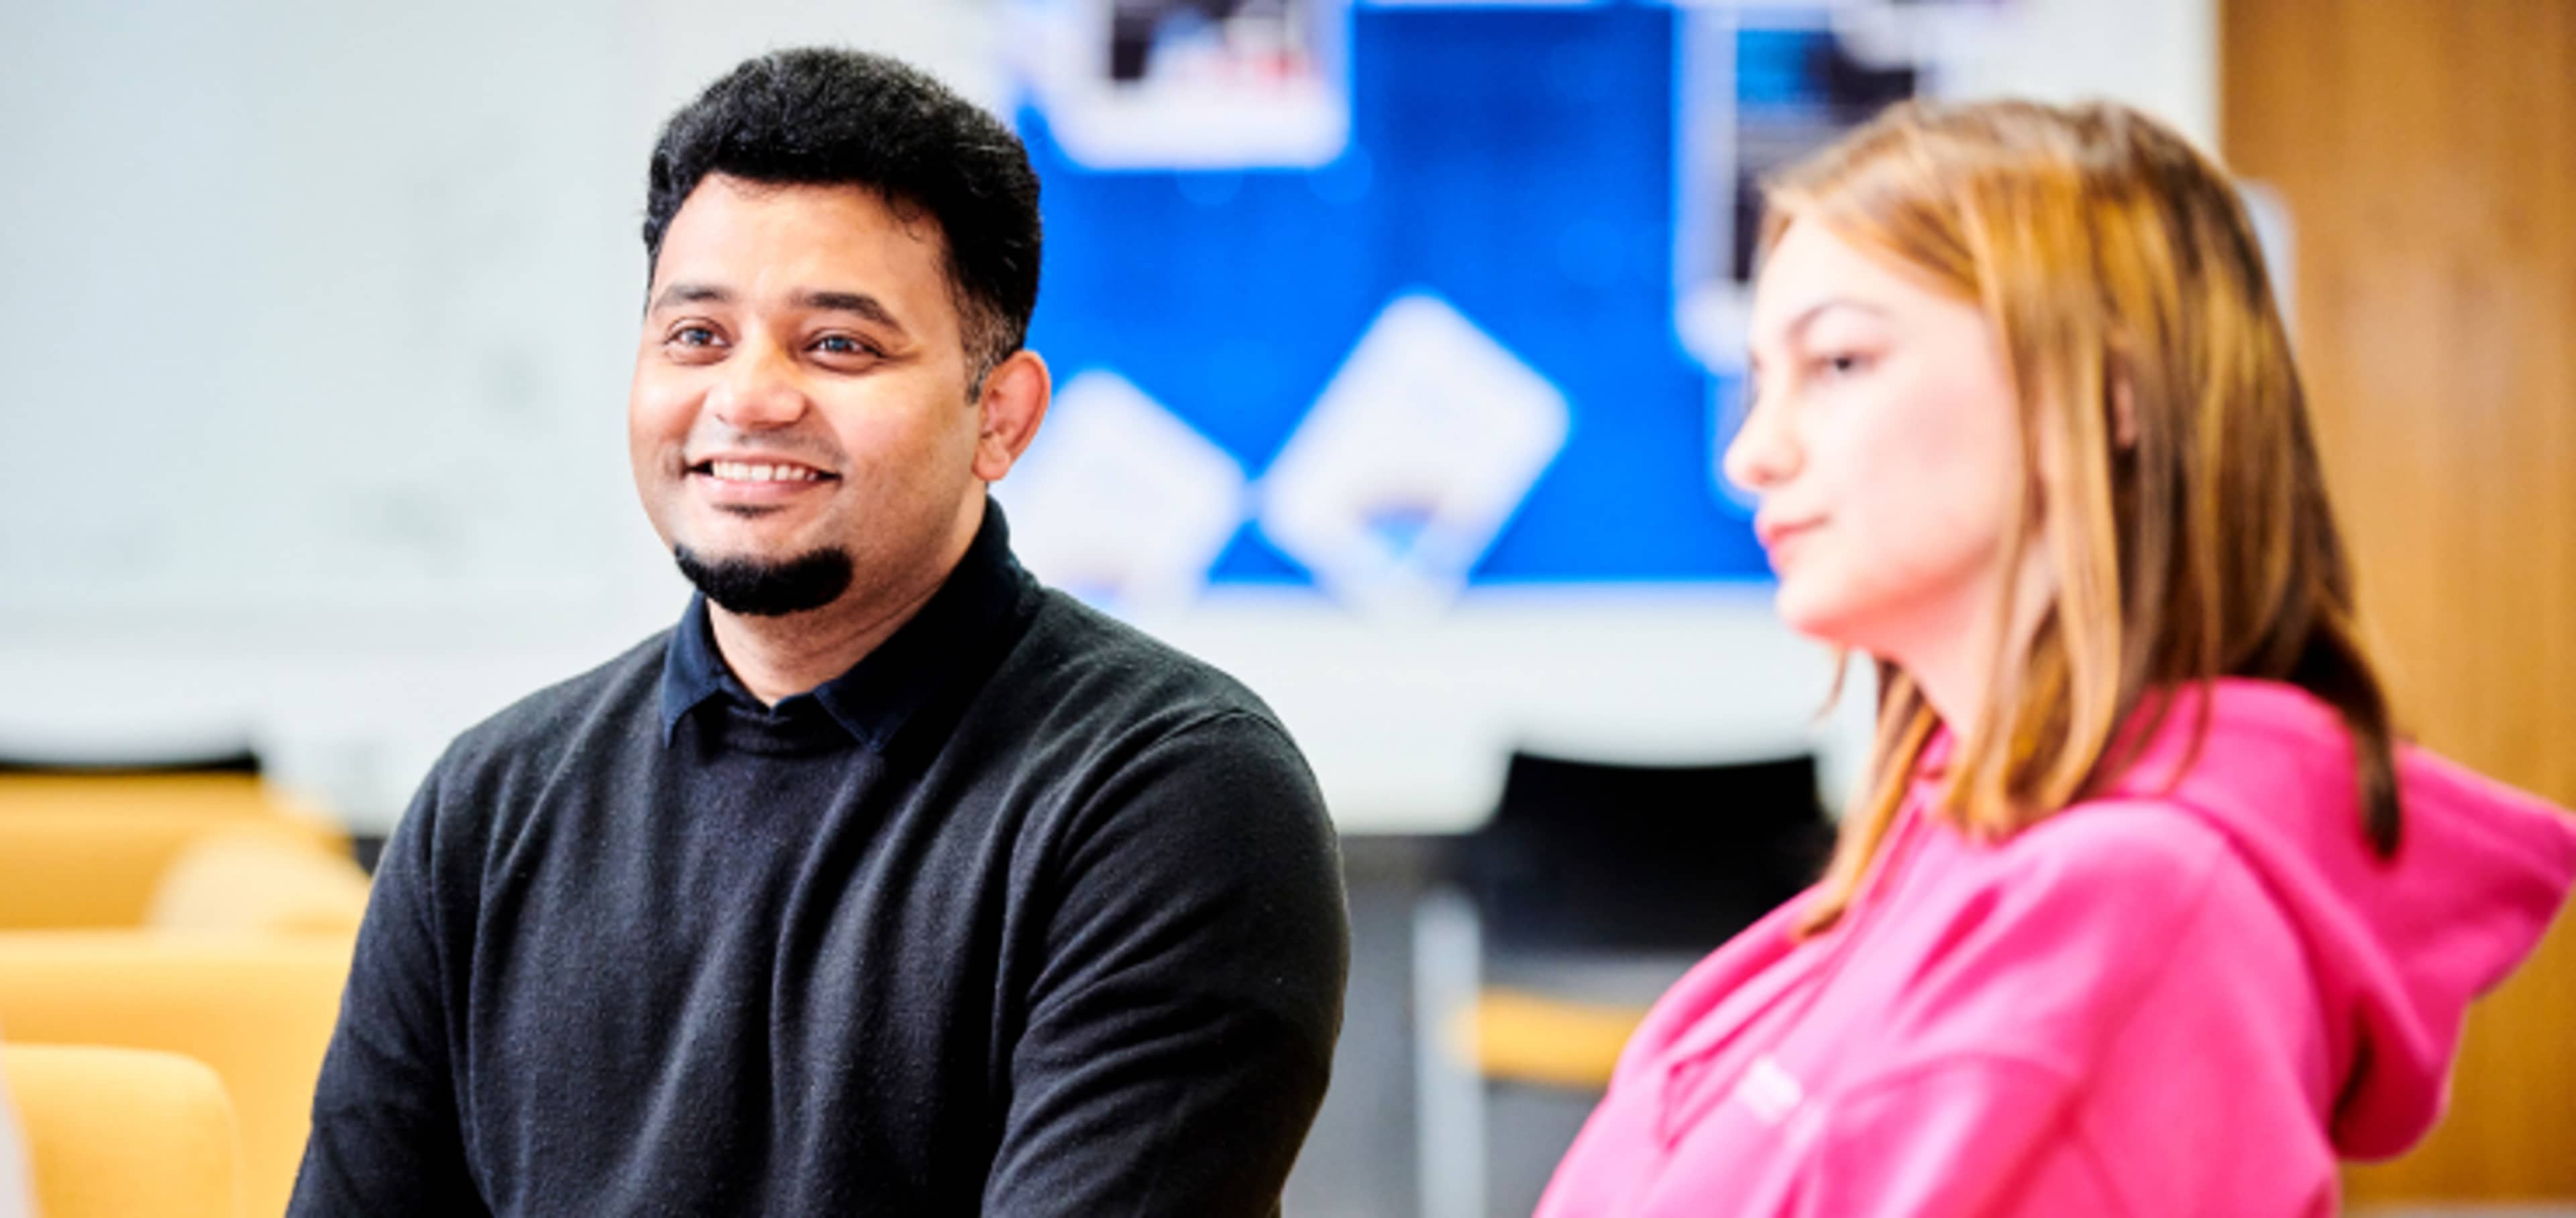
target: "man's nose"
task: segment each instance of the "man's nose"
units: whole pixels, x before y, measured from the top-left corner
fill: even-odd
[[[739,431],[771,430],[791,425],[802,418],[811,405],[801,386],[793,359],[773,344],[762,344],[739,351],[724,377],[710,393],[709,408],[719,421]]]

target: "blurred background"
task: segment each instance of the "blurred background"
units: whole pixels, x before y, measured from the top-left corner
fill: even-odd
[[[1802,882],[1866,745],[1866,687],[1824,711],[1832,658],[1777,625],[1747,509],[1715,473],[1733,418],[1758,177],[1904,96],[2115,97],[2163,117],[2239,170],[2289,302],[2334,484],[2407,725],[2425,741],[2508,781],[2576,803],[2576,43],[2568,0],[1590,0],[908,0],[379,4],[6,0],[0,79],[0,328],[14,340],[0,410],[1,1020],[14,1040],[111,1039],[210,1060],[235,1093],[254,1213],[290,1163],[366,861],[455,731],[670,624],[687,593],[633,502],[621,413],[643,283],[643,167],[659,121],[741,57],[798,42],[855,44],[915,61],[1015,122],[1043,179],[1048,251],[1033,338],[1060,390],[1040,442],[999,491],[1031,569],[1237,674],[1278,708],[1312,759],[1345,838],[1359,952],[1337,1082],[1289,1193],[1292,1213],[1438,1217],[1527,1212],[1640,1006],[1699,954]],[[2472,1020],[2452,1117],[2415,1155],[2352,1176],[2355,1206],[2576,1202],[2576,934],[2565,930]],[[240,1042],[172,1041],[150,1011],[257,1000]],[[158,968],[175,988],[122,1014],[41,990]],[[64,770],[176,766],[212,771],[103,779]]]

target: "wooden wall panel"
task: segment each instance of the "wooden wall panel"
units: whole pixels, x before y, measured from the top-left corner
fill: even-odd
[[[2358,560],[2365,610],[2388,662],[2405,725],[2427,743],[2503,780],[2576,803],[2576,0],[2221,0],[2222,153],[2237,171],[2281,190],[2297,230],[2296,327],[2333,492]],[[2537,960],[2472,1014],[2450,1117],[2405,1159],[2352,1172],[2353,1199],[2576,1198],[2576,929],[2563,920]]]

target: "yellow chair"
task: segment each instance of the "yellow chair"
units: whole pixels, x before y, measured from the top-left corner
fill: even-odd
[[[344,857],[349,855],[349,835],[322,815],[251,776],[227,774],[119,775],[0,774],[0,930],[132,927],[145,924],[156,893],[171,865],[200,840],[218,834],[257,833]]]
[[[136,809],[180,809],[223,814],[279,816],[291,819],[326,820],[318,811],[255,774],[227,772],[142,772],[0,771],[0,814],[12,811],[122,811]]]
[[[0,1026],[13,1041],[109,1045],[181,1053],[212,1066],[232,1098],[241,1133],[245,1198],[254,1214],[283,1213],[307,1135],[312,1096],[346,979],[353,944],[345,938],[236,934],[174,935],[137,931],[0,932]]]
[[[199,840],[221,834],[254,833],[310,849],[332,850],[332,836],[326,831],[266,817],[210,815],[191,810],[135,809],[116,812],[46,811],[0,814],[0,930],[130,928],[144,924],[158,886],[174,861]]]
[[[13,1044],[0,1047],[0,1072],[21,1119],[39,1213],[48,1218],[231,1218],[243,1212],[240,1147],[232,1106],[216,1073],[205,1064],[177,1054],[128,1048]]]
[[[1486,1079],[1583,1090],[1601,1090],[1609,1084],[1624,1046],[1648,1012],[1648,1007],[1577,1001],[1501,987],[1483,990],[1472,1005],[1457,1013],[1448,1030],[1451,1052],[1475,1065],[1476,1072]]]
[[[354,937],[369,897],[369,878],[347,853],[316,848],[263,831],[229,831],[199,838],[175,859],[160,879],[144,919],[146,928],[173,931],[260,932]]]

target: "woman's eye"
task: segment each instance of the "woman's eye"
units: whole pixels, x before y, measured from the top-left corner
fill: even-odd
[[[1866,370],[1870,363],[1870,357],[1857,353],[1838,353],[1820,356],[1812,362],[1815,375],[1828,379],[1838,379]]]

